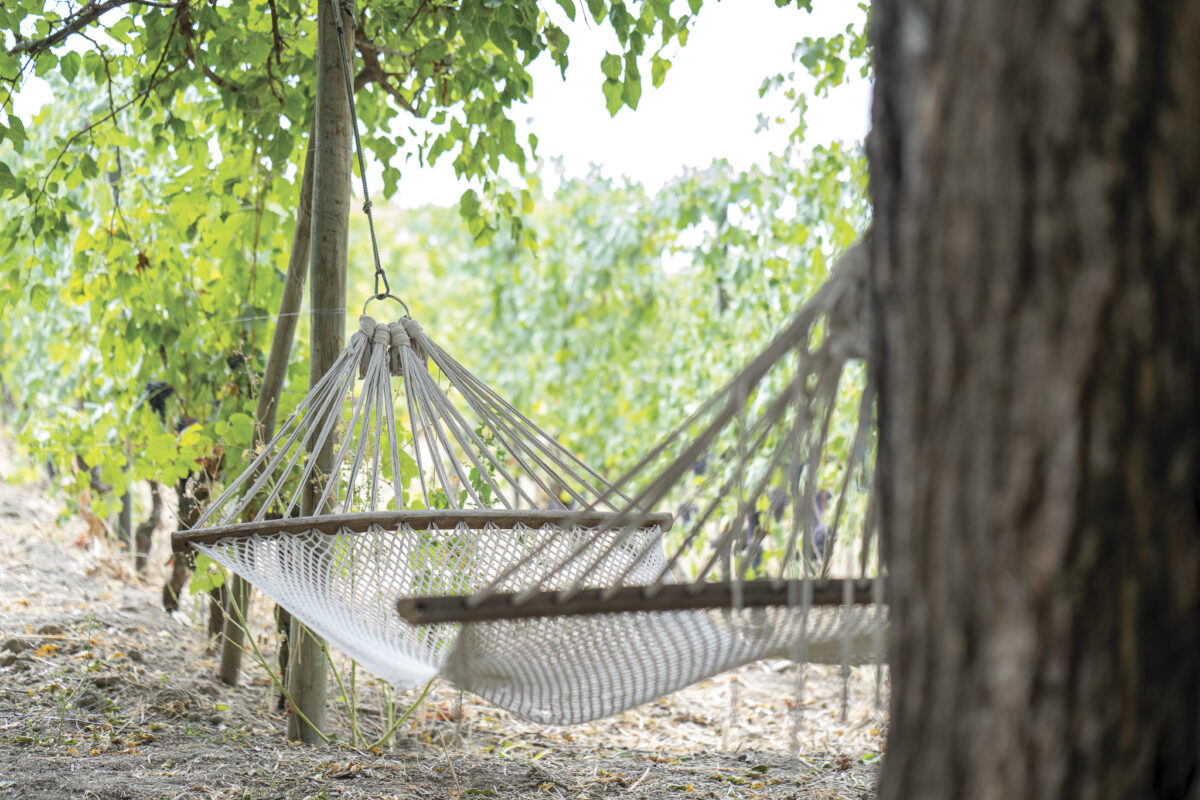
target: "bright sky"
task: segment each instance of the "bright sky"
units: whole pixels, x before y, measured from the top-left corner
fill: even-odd
[[[592,24],[581,11],[572,24],[554,2],[543,2],[543,8],[571,37],[566,81],[548,56],[533,64],[534,96],[525,113],[513,115],[526,133],[532,131],[539,137],[539,155],[544,161],[560,157],[567,175],[583,175],[596,163],[608,177],[628,176],[656,189],[688,167],[705,167],[722,157],[738,168],[765,162],[771,152],[782,151],[787,135],[782,126],[756,134],[759,113],[786,114],[790,104],[780,96],[759,99],[758,90],[765,77],[804,69],[791,60],[796,43],[805,36],[831,36],[843,32],[848,22],[862,23],[863,11],[843,0],[818,0],[811,15],[794,7],[778,8],[772,0],[707,0],[693,24],[686,48],[675,43],[662,55],[674,62],[662,87],[653,89],[648,66],[643,69],[643,92],[636,112],[625,107],[612,118],[605,109],[600,62],[606,51],[618,52],[612,29]],[[825,98],[809,104],[807,143],[862,139],[869,125],[870,85],[856,75]],[[406,206],[456,203],[466,184],[455,179],[448,159],[431,169],[405,168],[398,201]]]
[[[613,118],[608,115],[601,86],[600,60],[606,51],[618,51],[611,29],[594,25],[582,9],[572,24],[554,1],[541,6],[571,36],[570,63],[565,82],[548,55],[532,66],[535,94],[529,105],[514,114],[523,134],[534,131],[539,139],[539,156],[544,160],[561,159],[566,175],[583,175],[597,163],[607,176],[627,176],[655,189],[688,167],[704,168],[720,157],[739,167],[765,162],[770,153],[782,150],[787,135],[783,125],[756,134],[759,114],[786,115],[789,104],[780,96],[759,99],[758,90],[765,77],[801,70],[790,58],[797,42],[804,36],[829,36],[843,32],[848,22],[862,23],[863,11],[845,0],[818,0],[811,15],[793,7],[777,8],[772,0],[707,0],[693,24],[686,48],[674,44],[662,54],[674,62],[661,89],[652,88],[649,65],[643,67],[643,93],[636,113],[625,107]],[[870,86],[855,75],[828,97],[809,104],[807,143],[861,139],[868,129]],[[397,201],[402,206],[456,203],[467,185],[454,177],[448,156],[432,168],[417,168],[415,158],[405,167]],[[47,83],[32,77],[15,100],[15,109],[26,123],[53,96]],[[376,190],[382,185],[377,170],[369,170]]]

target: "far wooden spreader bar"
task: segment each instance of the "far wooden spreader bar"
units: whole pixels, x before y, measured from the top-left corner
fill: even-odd
[[[441,530],[452,530],[461,524],[477,531],[490,524],[501,529],[511,529],[517,525],[537,529],[545,525],[619,529],[623,524],[634,523],[639,528],[656,526],[665,531],[671,528],[674,517],[668,513],[648,513],[634,517],[628,514],[620,518],[616,512],[584,512],[568,510],[436,509],[429,510],[381,511],[266,520],[206,528],[179,530],[172,533],[172,548],[174,552],[185,552],[191,543],[210,544],[229,538],[240,538],[255,535],[268,536],[301,533],[314,530],[331,535],[344,531],[363,532],[372,526],[393,529],[405,524],[416,530],[426,530],[435,526]]]
[[[621,587],[606,598],[607,589],[583,589],[564,601],[558,591],[537,592],[520,604],[514,604],[515,594],[499,593],[486,598],[471,607],[466,596],[449,596],[401,598],[396,607],[401,617],[412,624],[491,621],[496,620],[649,611],[733,608],[735,584],[728,582],[704,583],[700,588],[690,584],[670,584],[657,587],[657,592],[649,593],[654,587],[637,586]],[[800,605],[805,580],[754,580],[739,583],[741,608]],[[870,579],[825,579],[812,581],[812,606],[863,605],[878,601]]]

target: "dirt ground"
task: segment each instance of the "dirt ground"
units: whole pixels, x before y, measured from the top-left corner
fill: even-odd
[[[44,485],[11,486],[0,459],[0,798],[459,798],[471,796],[498,798],[873,798],[887,715],[875,706],[875,668],[854,669],[848,684],[848,714],[842,719],[843,685],[838,668],[808,667],[798,696],[795,668],[781,662],[754,664],[605,721],[569,727],[536,726],[439,684],[387,742],[379,742],[391,714],[398,715],[416,699],[418,691],[387,697],[385,685],[339,662],[342,686],[330,683],[330,722],[339,740],[316,748],[289,743],[267,672],[251,653],[242,685],[230,688],[216,679],[217,654],[198,622],[204,615],[202,597],[188,598],[184,614],[166,615],[159,600],[166,557],[166,530],[159,533],[149,578],[135,577],[126,554],[102,539],[88,540],[86,523],[46,497]],[[264,660],[275,659],[268,604],[260,597],[256,601],[251,625]],[[790,753],[789,732],[797,697],[801,697],[796,756]]]

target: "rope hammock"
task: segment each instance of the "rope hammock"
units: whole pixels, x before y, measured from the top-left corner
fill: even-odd
[[[173,535],[175,550],[195,549],[241,576],[368,670],[399,686],[413,686],[438,675],[520,716],[545,723],[580,722],[617,713],[741,664],[769,657],[828,663],[863,663],[882,656],[882,584],[863,580],[829,580],[839,538],[860,540],[860,578],[867,577],[873,514],[868,501],[872,394],[865,386],[845,414],[841,375],[865,350],[861,256],[836,272],[764,351],[615,485],[607,481],[448,354],[409,316],[384,324],[363,314],[343,353],[242,473],[228,485],[193,528]],[[825,491],[826,453],[833,419],[854,418],[836,492]]]
[[[811,477],[790,482],[784,509],[769,489],[786,475],[813,475],[816,468],[797,459],[824,449],[842,367],[860,348],[839,333],[834,316],[854,276],[840,269],[761,356],[648,456],[622,486],[660,462],[673,443],[680,448],[637,496],[611,485],[451,357],[409,317],[385,325],[363,316],[345,351],[238,478],[223,491],[193,529],[174,534],[175,549],[194,548],[239,574],[371,672],[402,687],[439,675],[521,716],[546,723],[578,722],[617,713],[738,665],[773,656],[823,663],[864,663],[881,656],[881,584],[804,580],[828,573],[833,560],[813,547],[818,528],[799,497],[813,497]],[[867,415],[859,420],[827,529],[828,542],[847,537],[842,516],[865,493]],[[725,453],[684,496],[690,522],[675,531],[671,514],[643,511],[674,497],[705,453]],[[774,497],[782,539],[752,541],[742,534],[764,500]],[[461,622],[420,620],[417,608],[442,602],[474,620]],[[322,473],[313,454],[339,438],[332,469]],[[313,494],[316,516],[297,517],[305,491]],[[825,322],[821,346],[806,350],[819,319]],[[859,530],[865,554],[870,540],[869,506]],[[663,592],[680,590],[675,602],[657,605]]]

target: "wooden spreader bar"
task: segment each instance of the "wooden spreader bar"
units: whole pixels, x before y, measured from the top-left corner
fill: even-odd
[[[401,598],[396,605],[399,615],[410,623],[419,625],[452,622],[471,622],[540,617],[569,616],[645,611],[659,611],[731,608],[734,604],[734,585],[730,582],[704,583],[698,590],[693,584],[669,584],[661,586],[652,596],[647,596],[649,587],[639,586],[622,587],[605,600],[603,596],[607,589],[584,589],[563,601],[557,591],[538,592],[521,604],[514,604],[515,594],[502,593],[493,595],[470,607],[467,596],[448,596]],[[799,604],[805,580],[773,581],[768,579],[739,582],[741,595],[740,608],[753,608]],[[850,584],[852,605],[873,604],[872,579],[825,579],[811,581],[813,606],[835,606],[845,604],[846,583]]]
[[[674,517],[668,513],[651,513],[621,517],[615,512],[585,512],[568,510],[436,509],[353,513],[266,520],[199,529],[177,530],[171,536],[173,552],[185,552],[190,544],[211,544],[225,539],[302,533],[313,530],[333,536],[342,531],[363,532],[373,525],[387,529],[406,524],[416,530],[426,530],[435,526],[441,530],[452,530],[461,523],[476,531],[490,524],[502,529],[511,529],[518,524],[535,529],[547,524],[562,527],[569,525],[591,528],[611,527],[615,530],[632,521],[640,528],[656,526],[665,531],[671,529]]]

